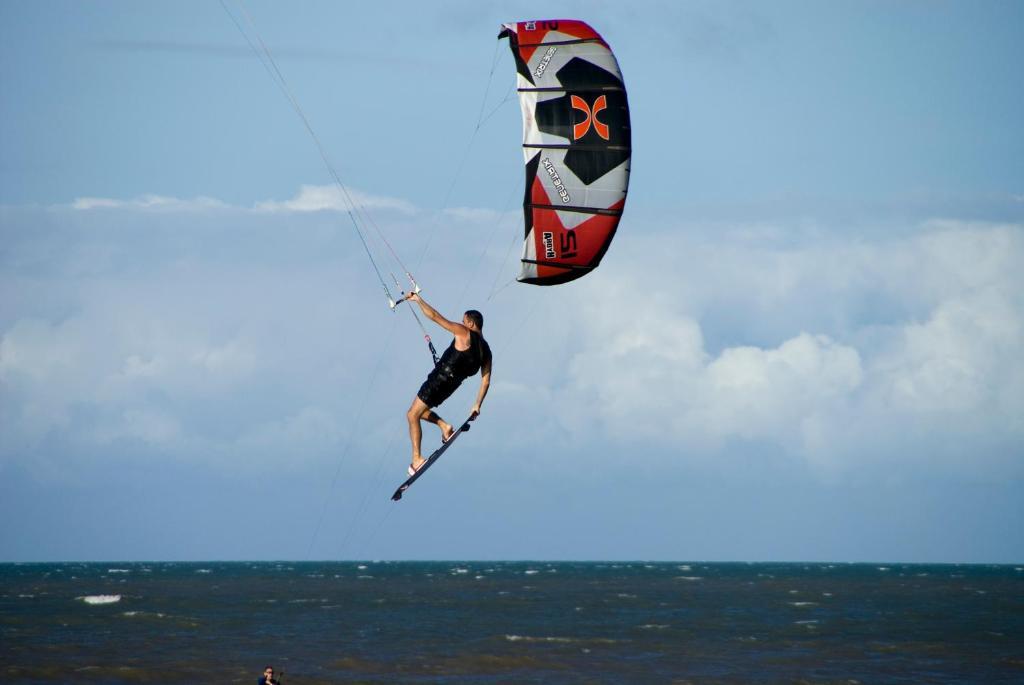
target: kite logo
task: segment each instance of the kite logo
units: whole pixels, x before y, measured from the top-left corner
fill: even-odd
[[[553,46],[548,48],[534,72],[534,77],[538,78],[541,77],[547,68],[553,56],[558,48]]]
[[[524,22],[524,29],[527,31],[533,31],[538,30],[538,24],[544,29],[552,31],[558,31],[559,21],[545,20],[540,22],[534,21],[528,21]]]
[[[573,125],[573,140],[579,140],[585,136],[592,127],[599,136],[606,141],[610,140],[610,133],[608,125],[598,120],[598,114],[607,108],[606,95],[601,95],[595,100],[592,107],[582,98],[576,95],[572,95],[570,100],[572,108],[584,112],[585,118],[582,122]]]
[[[575,232],[570,229],[560,237],[561,259],[565,259],[572,258],[577,256],[577,241]],[[544,246],[545,259],[550,260],[554,260],[560,258],[555,249],[554,240],[554,233],[549,231],[542,232],[542,238]]]
[[[561,179],[554,165],[549,158],[545,158],[542,163],[550,178],[563,203],[568,204],[571,200],[570,196]]]
[[[554,248],[554,233],[547,231],[542,234],[545,252],[545,258],[550,260],[558,258]]]

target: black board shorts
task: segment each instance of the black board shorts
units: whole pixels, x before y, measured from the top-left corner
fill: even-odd
[[[450,397],[461,384],[463,379],[456,376],[445,373],[436,367],[429,375],[418,391],[417,396],[430,408],[437,407]]]

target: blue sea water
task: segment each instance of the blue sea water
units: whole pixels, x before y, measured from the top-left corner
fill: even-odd
[[[1024,683],[1024,567],[959,565],[493,562],[337,562],[211,563],[84,563],[0,565],[0,678],[12,683],[255,683],[265,665],[273,664],[286,683]]]

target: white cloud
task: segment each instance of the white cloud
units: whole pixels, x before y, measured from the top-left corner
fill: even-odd
[[[832,238],[782,243],[743,231],[710,244],[681,232],[644,241],[631,255],[611,260],[596,292],[579,289],[568,327],[580,331],[569,355],[569,380],[554,404],[565,410],[563,424],[583,440],[628,436],[674,445],[684,454],[703,453],[734,441],[753,441],[777,446],[828,471],[875,459],[915,460],[969,435],[983,452],[985,443],[1017,443],[1018,459],[1024,456],[1024,360],[1024,283],[1018,267],[1024,263],[1024,232],[1020,227],[940,222],[909,235],[870,242]],[[675,300],[648,292],[660,274],[680,281],[685,295]],[[778,342],[756,345],[729,341],[755,332]],[[726,329],[714,329],[716,316],[728,313]],[[720,341],[717,351],[708,348],[708,336]],[[910,446],[907,427],[916,427]],[[659,250],[644,249],[652,241]]]
[[[92,437],[98,444],[105,445],[123,440],[138,440],[151,445],[168,447],[184,438],[179,420],[174,416],[166,412],[149,409],[126,409],[112,421],[96,427]]]
[[[247,344],[236,340],[232,340],[225,344],[197,350],[191,354],[190,360],[204,372],[216,375],[244,376],[252,372],[257,362],[257,356],[255,352],[248,348]]]
[[[70,205],[71,209],[80,211],[101,210],[151,211],[174,212],[206,212],[222,210],[253,211],[260,213],[303,213],[323,211],[347,212],[352,204],[360,211],[391,211],[406,215],[416,214],[418,210],[413,204],[404,199],[371,194],[350,188],[346,188],[347,196],[336,186],[302,185],[295,196],[288,200],[281,201],[273,200],[258,201],[250,208],[238,207],[217,199],[203,196],[187,199],[151,194],[129,199],[90,197],[76,198]]]
[[[72,209],[82,211],[106,209],[145,211],[187,212],[205,212],[213,210],[231,209],[230,205],[216,199],[202,196],[191,199],[184,199],[155,195],[145,195],[140,197],[128,200],[88,197],[76,198],[71,204]]]
[[[257,202],[254,209],[259,212],[287,212],[348,211],[353,206],[359,210],[371,210],[394,211],[402,214],[411,215],[417,212],[416,207],[404,199],[375,195],[348,188],[346,196],[337,186],[323,186],[303,185],[297,195],[291,199],[282,202],[276,201]]]

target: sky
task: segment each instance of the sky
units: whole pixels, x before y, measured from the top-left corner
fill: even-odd
[[[1024,559],[1024,94],[1024,4],[1017,2],[407,2],[0,2],[0,561],[112,560],[529,559],[1021,563]],[[521,121],[509,48],[495,39],[503,21],[579,17],[601,32],[617,55],[628,89],[634,145],[629,196],[618,234],[598,271],[570,284],[544,289],[515,283],[522,235]],[[410,459],[405,412],[431,364],[421,332],[408,312],[390,311],[320,149],[372,226],[369,248],[379,254],[382,235],[417,278],[425,298],[450,318],[479,308],[495,358],[492,384],[481,417],[399,503],[389,501]],[[471,379],[440,411],[452,423],[468,414],[477,386]],[[273,54],[284,89],[246,40]],[[440,441],[427,425],[425,446]]]

